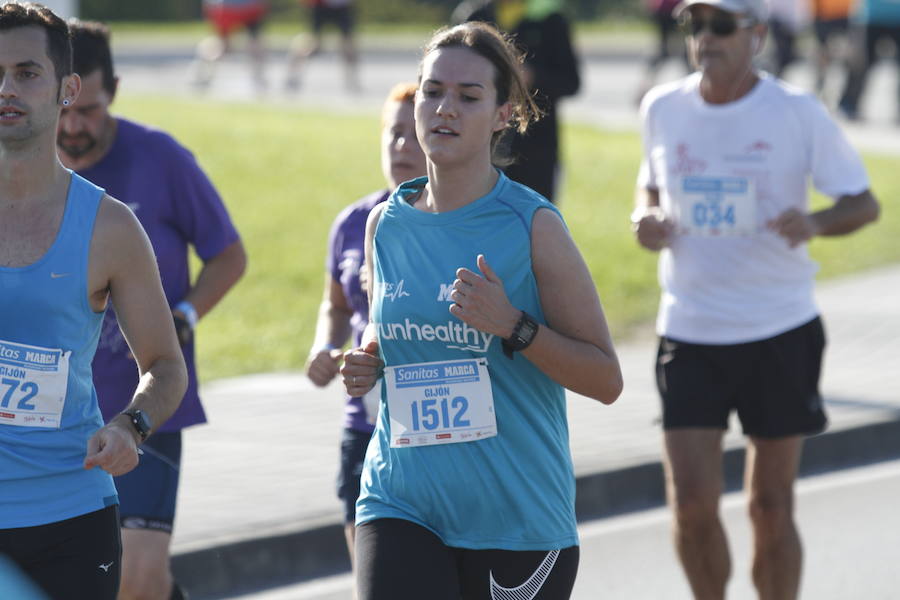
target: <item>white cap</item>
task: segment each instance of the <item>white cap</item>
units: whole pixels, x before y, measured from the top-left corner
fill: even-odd
[[[760,23],[767,23],[769,11],[766,0],[684,0],[674,9],[673,14],[677,16],[691,6],[698,5],[706,5],[726,12],[738,14],[745,14],[754,18]]]

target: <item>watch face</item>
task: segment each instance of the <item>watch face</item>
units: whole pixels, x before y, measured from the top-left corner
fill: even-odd
[[[536,333],[537,329],[537,325],[529,320],[524,322],[521,331],[521,338],[525,341],[530,341]]]
[[[150,420],[144,412],[140,410],[135,410],[128,413],[131,417],[134,425],[139,434],[143,437],[147,436],[152,428]]]

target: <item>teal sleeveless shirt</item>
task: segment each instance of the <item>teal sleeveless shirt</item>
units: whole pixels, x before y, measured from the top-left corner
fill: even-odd
[[[104,191],[73,173],[58,234],[46,254],[33,264],[19,268],[0,268],[0,529],[42,525],[75,517],[119,503],[111,476],[99,468],[83,469],[87,440],[103,425],[91,377],[91,363],[97,343],[103,314],[92,311],[88,297],[88,270],[89,250],[97,211]]]
[[[570,454],[564,390],[520,354],[511,360],[503,354],[500,339],[470,327],[449,313],[449,290],[459,266],[478,272],[476,257],[482,253],[501,280],[512,305],[545,322],[531,261],[531,226],[534,213],[541,208],[557,210],[531,189],[513,182],[502,174],[491,193],[457,210],[436,214],[419,211],[407,202],[428,182],[425,177],[402,184],[388,201],[374,235],[374,294],[372,315],[382,358],[387,366],[484,357],[488,363],[498,435],[477,441],[419,447],[390,447],[390,415],[384,390],[375,433],[367,451],[357,509],[357,525],[383,517],[409,520],[434,531],[448,546],[474,549],[549,550],[578,544],[574,507],[574,477]]]

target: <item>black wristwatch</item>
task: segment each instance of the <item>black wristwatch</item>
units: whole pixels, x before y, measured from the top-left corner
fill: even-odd
[[[130,421],[138,434],[142,442],[146,440],[152,429],[152,423],[149,417],[142,410],[136,409],[123,411],[123,414],[129,417]]]
[[[514,327],[511,335],[502,341],[502,348],[505,355],[512,360],[513,353],[521,351],[527,348],[533,341],[537,333],[539,326],[538,322],[523,310],[519,319]]]

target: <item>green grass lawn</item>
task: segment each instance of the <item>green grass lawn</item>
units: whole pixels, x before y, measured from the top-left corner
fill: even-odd
[[[138,45],[167,46],[192,46],[202,39],[212,34],[213,30],[207,22],[198,20],[178,22],[127,22],[119,21],[110,23],[113,45],[120,48]],[[638,46],[643,48],[652,43],[654,32],[651,22],[637,19],[621,18],[588,22],[574,22],[572,26],[575,43],[582,50],[598,47]],[[419,48],[442,23],[363,23],[357,32],[362,53],[371,48]],[[264,30],[265,42],[270,51],[285,51],[290,40],[299,33],[309,34],[310,30],[308,20],[290,17],[270,20]],[[337,42],[338,33],[333,29],[326,29],[326,44],[333,47]],[[246,36],[239,34],[234,36],[234,44],[240,49],[246,42]]]
[[[200,370],[204,380],[250,373],[301,368],[313,336],[317,309],[323,290],[325,246],[330,223],[342,207],[382,185],[378,153],[378,115],[348,115],[283,108],[131,96],[122,95],[115,107],[119,114],[166,129],[191,149],[223,195],[248,249],[249,270],[236,289],[199,325]],[[562,210],[592,272],[615,336],[621,337],[654,316],[658,296],[655,255],[637,248],[627,223],[640,151],[638,134],[605,132],[592,127],[571,125],[564,128],[565,174]],[[832,276],[900,259],[900,218],[887,206],[880,223],[851,238],[842,240],[818,239],[812,245],[814,256],[822,262],[822,276]],[[900,158],[866,156],[875,191],[885,204],[900,196],[900,181],[895,174]]]

